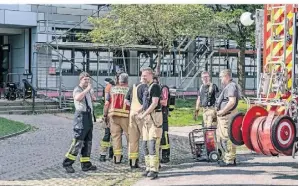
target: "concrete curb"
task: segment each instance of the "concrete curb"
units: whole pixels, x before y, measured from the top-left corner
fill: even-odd
[[[0,136],[0,140],[2,140],[12,137],[22,134],[28,131],[33,127],[29,126],[28,127],[21,131],[11,134],[1,137]]]

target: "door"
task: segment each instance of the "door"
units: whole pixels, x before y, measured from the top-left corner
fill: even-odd
[[[5,84],[6,80],[7,72],[8,74],[9,64],[9,45],[5,44],[4,43],[4,36],[0,36],[0,87],[3,88]]]

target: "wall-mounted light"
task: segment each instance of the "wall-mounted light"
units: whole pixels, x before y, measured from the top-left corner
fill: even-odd
[[[254,22],[255,15],[249,12],[245,12],[241,15],[240,19],[241,23],[245,26],[249,26],[253,24]]]

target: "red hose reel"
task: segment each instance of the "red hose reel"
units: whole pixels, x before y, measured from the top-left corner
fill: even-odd
[[[229,129],[228,133],[231,140],[235,145],[241,145],[245,144],[247,148],[248,148],[260,154],[276,156],[279,154],[292,155],[292,149],[294,144],[296,140],[296,127],[294,122],[292,118],[288,116],[284,115],[280,116],[275,115],[275,111],[268,111],[264,108],[260,106],[252,106],[245,114],[241,113],[238,113],[233,116],[232,117],[229,123]]]

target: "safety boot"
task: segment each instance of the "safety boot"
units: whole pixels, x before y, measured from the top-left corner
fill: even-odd
[[[139,161],[137,158],[135,161],[135,165],[132,165],[132,159],[130,159],[130,165],[131,169],[137,168],[141,168],[139,166]]]
[[[97,167],[96,166],[91,164],[91,162],[83,162],[85,163],[81,163],[82,172],[83,171],[90,171],[97,170]]]
[[[148,175],[150,171],[145,170],[145,171],[142,172],[142,176],[144,177],[148,177],[146,176]]]
[[[101,162],[105,162],[106,160],[106,155],[100,155],[99,161]]]
[[[165,149],[167,150],[162,150],[162,160],[161,158],[160,163],[168,163],[170,160],[169,153],[170,155],[170,149]]]
[[[112,159],[113,159],[114,154],[113,151],[113,147],[110,147],[109,150],[109,158]]]
[[[165,156],[167,155],[161,157],[163,158],[160,160],[160,163],[168,163],[170,160],[169,156]]]
[[[73,167],[72,166],[71,164],[70,166],[66,166],[64,167],[67,173],[75,173],[75,171]]]
[[[120,160],[118,161],[116,161],[116,157],[114,155],[114,164],[120,164],[122,160],[123,156],[122,154],[120,157]]]
[[[147,175],[147,177],[150,177],[152,181],[153,180],[155,179],[158,178],[158,172],[150,171]]]
[[[218,161],[218,165],[221,167],[232,167],[238,165],[236,163],[236,159],[234,159],[233,163],[227,163],[222,160]]]

